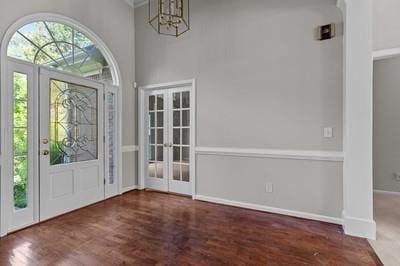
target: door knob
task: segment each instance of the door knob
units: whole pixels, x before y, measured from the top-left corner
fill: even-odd
[[[49,140],[47,139],[43,139],[42,142],[44,144],[48,144],[49,142]]]
[[[45,156],[49,155],[49,150],[43,150],[41,154]]]

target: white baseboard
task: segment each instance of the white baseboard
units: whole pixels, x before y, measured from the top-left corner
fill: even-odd
[[[197,200],[209,202],[226,205],[243,208],[266,212],[284,215],[313,220],[342,225],[343,221],[341,218],[339,218],[309,213],[296,211],[278,208],[255,204],[241,202],[223,199],[212,197],[199,195],[195,195],[193,198]]]
[[[400,196],[400,192],[387,191],[381,190],[374,190],[374,193],[381,194],[397,195]]]
[[[367,238],[372,240],[376,240],[376,224],[374,220],[369,220],[348,216],[344,210],[342,215],[343,219],[343,226],[345,234],[358,237]]]
[[[122,194],[135,190],[139,189],[138,188],[138,186],[136,185],[128,187],[125,188],[122,188]]]

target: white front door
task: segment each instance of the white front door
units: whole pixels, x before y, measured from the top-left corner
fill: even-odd
[[[146,117],[145,121],[146,125],[146,148],[147,158],[146,163],[145,182],[146,188],[189,195],[192,195],[192,169],[193,158],[192,153],[193,145],[192,137],[194,133],[192,125],[192,115],[193,107],[191,90],[190,87],[175,88],[149,91],[146,96]]]
[[[66,74],[41,68],[40,73],[40,126],[39,130],[40,166],[40,220],[42,221],[104,199],[104,156],[103,117],[103,84]]]

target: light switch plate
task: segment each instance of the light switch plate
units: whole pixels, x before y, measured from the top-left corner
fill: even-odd
[[[271,183],[267,183],[266,186],[266,192],[269,193],[273,193],[273,184]]]
[[[328,127],[324,128],[324,138],[333,138],[333,128],[331,127]]]

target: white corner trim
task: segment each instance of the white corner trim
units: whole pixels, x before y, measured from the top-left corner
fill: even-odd
[[[395,48],[378,50],[373,51],[373,57],[374,61],[376,61],[391,58],[395,57],[400,56],[400,46],[399,48]]]
[[[341,218],[332,217],[316,214],[290,210],[272,207],[261,205],[230,200],[212,197],[200,195],[196,195],[192,198],[196,200],[226,205],[230,206],[243,208],[271,213],[285,215],[300,218],[313,220],[342,225],[343,221]]]
[[[139,189],[138,188],[138,186],[136,185],[128,187],[122,189],[122,194],[135,190]]]
[[[147,4],[148,4],[148,1],[146,0],[135,0],[134,3],[134,8],[138,8]]]
[[[348,216],[344,210],[342,214],[343,222],[343,226],[345,234],[358,237],[367,238],[372,240],[376,240],[376,224],[374,220],[369,220]]]
[[[297,150],[290,150],[268,149],[255,149],[233,148],[202,147],[196,147],[195,152],[199,155],[210,155],[225,156],[248,157],[273,158],[278,159],[306,160],[319,161],[325,161],[344,162],[344,153],[336,151],[319,151]]]
[[[374,193],[381,194],[393,195],[397,195],[400,196],[400,192],[389,191],[379,190],[374,190]]]
[[[128,146],[122,146],[122,153],[134,152],[139,151],[139,146],[135,145],[130,145]]]
[[[125,0],[125,1],[129,6],[134,7],[134,2],[136,1],[132,0]]]

